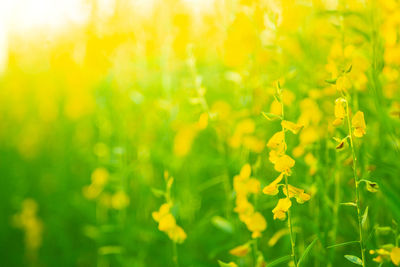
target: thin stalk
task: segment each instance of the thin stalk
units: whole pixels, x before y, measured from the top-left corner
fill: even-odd
[[[295,250],[295,244],[293,231],[291,214],[290,207],[287,212],[288,214],[288,229],[289,227],[291,245],[292,255],[291,255],[293,259],[294,265],[296,267],[297,267],[297,262]],[[288,178],[286,174],[284,174],[287,199],[290,201],[288,183]],[[283,121],[284,119],[284,105],[282,100],[281,102],[281,116]],[[286,143],[285,136],[285,132],[283,126],[282,128],[283,134],[283,139],[285,145]]]
[[[364,240],[362,228],[361,215],[360,207],[359,192],[359,182],[356,169],[357,165],[357,160],[354,147],[352,130],[350,121],[349,108],[348,102],[346,98],[346,115],[347,119],[349,136],[353,162],[353,172],[355,183],[356,202],[357,214],[359,233],[360,242],[360,246],[362,258],[362,266],[365,267],[365,255]]]
[[[177,244],[175,242],[171,242],[173,243],[173,260],[175,267],[179,267],[178,256]]]

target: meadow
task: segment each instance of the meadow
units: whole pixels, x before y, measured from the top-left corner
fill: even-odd
[[[22,34],[8,32],[5,58],[0,74],[0,266],[165,267],[249,267],[289,266],[293,267],[400,266],[400,4],[398,0],[250,0],[203,1],[156,0],[147,8],[132,1],[115,0],[111,8],[102,11],[99,0],[86,1],[87,20],[51,31],[45,27]]]

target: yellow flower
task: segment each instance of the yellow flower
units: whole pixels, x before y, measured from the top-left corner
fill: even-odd
[[[170,228],[167,233],[170,239],[176,243],[183,243],[184,241],[187,237],[186,233],[184,231],[180,226],[176,225],[174,226],[176,227]]]
[[[245,222],[247,227],[252,233],[252,238],[257,238],[261,236],[261,232],[265,230],[267,226],[267,224],[265,218],[259,212],[255,212],[246,218]]]
[[[169,213],[165,215],[159,220],[159,224],[158,229],[161,231],[166,231],[175,227],[176,225],[176,221],[172,214]]]
[[[276,171],[280,172],[284,172],[289,175],[290,175],[290,168],[291,168],[295,165],[295,161],[289,156],[288,155],[284,155],[276,159],[275,165],[274,167]]]
[[[171,206],[169,203],[164,203],[166,204],[161,205],[158,211],[153,212],[152,215],[153,219],[157,222],[159,222],[162,217],[169,213]]]
[[[341,91],[345,91],[351,88],[351,84],[349,79],[345,76],[343,76],[339,77],[336,81],[336,84],[337,90]]]
[[[334,126],[338,126],[341,125],[344,119],[346,113],[345,110],[345,102],[346,100],[342,98],[337,98],[335,102],[335,109],[334,111],[335,115],[335,119],[333,123]]]
[[[282,131],[280,131],[276,133],[268,140],[267,147],[271,149],[275,150],[279,152],[287,150],[286,149],[286,145],[284,139],[284,132]]]
[[[94,170],[91,176],[92,184],[98,187],[103,187],[107,181],[109,176],[109,175],[108,171],[104,168],[98,168]]]
[[[270,195],[274,195],[278,194],[279,191],[277,187],[278,183],[283,179],[284,175],[284,173],[281,173],[275,180],[268,185],[264,187],[263,192],[265,194]]]
[[[284,120],[281,122],[281,126],[285,129],[287,129],[291,131],[292,133],[297,134],[303,127],[303,125],[297,124],[294,123],[289,121]]]
[[[286,217],[286,212],[288,211],[292,204],[289,198],[283,198],[281,200],[280,198],[277,205],[272,211],[274,215],[273,218],[276,219],[284,220]]]
[[[399,247],[395,247],[391,249],[390,257],[394,265],[399,266],[400,264],[400,249]]]
[[[366,134],[366,126],[364,118],[364,113],[360,111],[359,111],[353,116],[352,121],[352,126],[354,129],[354,136],[359,137],[359,138]]]
[[[250,247],[248,243],[241,245],[234,248],[229,251],[229,253],[235,256],[242,257],[244,257],[250,251]]]
[[[310,195],[306,193],[305,194],[303,189],[301,189],[297,188],[291,185],[288,185],[289,193],[289,198],[295,197],[297,202],[301,204],[309,200],[310,199]],[[287,191],[285,186],[283,189],[284,194],[287,196]]]
[[[130,203],[130,199],[126,194],[125,192],[121,191],[120,191],[116,193],[111,197],[111,205],[114,209],[119,210],[126,208],[129,204]]]
[[[251,168],[250,164],[246,164],[241,168],[240,175],[243,178],[249,178],[251,174]]]

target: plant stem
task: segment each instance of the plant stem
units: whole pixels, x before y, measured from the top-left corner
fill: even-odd
[[[173,260],[175,267],[179,267],[178,256],[177,245],[174,241],[173,244]]]
[[[297,262],[295,250],[295,244],[293,231],[291,214],[290,207],[287,212],[288,214],[288,229],[289,227],[291,245],[292,255],[291,255],[293,259],[294,265],[296,267],[297,267]],[[286,174],[284,174],[287,199],[290,201],[288,183],[288,178]],[[281,102],[281,115],[283,121],[284,119],[284,105],[282,100]],[[285,135],[285,131],[283,126],[282,128],[283,134],[283,140],[285,146],[286,144]],[[284,150],[286,150],[285,147]]]
[[[360,242],[360,246],[362,258],[362,266],[365,267],[365,254],[364,241],[362,228],[361,217],[360,205],[359,196],[359,184],[356,167],[357,165],[356,160],[357,162],[353,140],[352,128],[351,127],[349,111],[349,107],[347,99],[346,100],[346,115],[347,119],[349,136],[353,162],[353,172],[355,183],[356,202],[357,214],[359,233]]]

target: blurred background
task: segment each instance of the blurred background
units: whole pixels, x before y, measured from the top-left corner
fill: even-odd
[[[280,113],[274,95],[277,79],[284,89],[284,103],[288,120],[301,122],[305,127],[298,137],[293,135],[287,142],[289,150],[296,160],[292,183],[310,193],[312,197],[308,204],[294,206],[296,238],[300,253],[317,236],[319,241],[314,247],[305,266],[353,266],[342,255],[359,253],[357,245],[326,249],[330,245],[357,239],[357,221],[351,208],[339,206],[339,202],[353,201],[354,183],[347,152],[336,153],[333,137],[345,134],[332,128],[334,101],[340,95],[333,84],[326,82],[351,65],[348,89],[351,96],[351,108],[365,112],[367,135],[357,142],[361,176],[379,182],[380,191],[375,194],[365,191],[362,196],[363,205],[369,207],[367,248],[374,249],[394,240],[391,236],[374,234],[376,225],[391,227],[400,221],[399,115],[400,111],[399,79],[400,51],[399,39],[400,3],[394,0],[256,0],[22,0],[14,1],[0,0],[0,266],[173,266],[172,256],[173,246],[167,235],[159,231],[151,215],[164,201],[158,192],[165,189],[164,172],[168,171],[175,179],[172,188],[173,214],[188,236],[177,248],[181,266],[218,266],[217,260],[235,261],[241,266],[255,266],[251,259],[238,259],[228,253],[230,249],[248,240],[251,235],[233,210],[235,196],[231,181],[245,163],[251,163],[254,175],[264,186],[277,177],[264,144],[281,125],[264,119],[262,112]],[[284,222],[273,220],[271,211],[276,204],[276,198],[259,194],[253,201],[269,224],[258,244],[267,262],[290,254],[290,241]],[[368,254],[369,266],[378,266]]]

